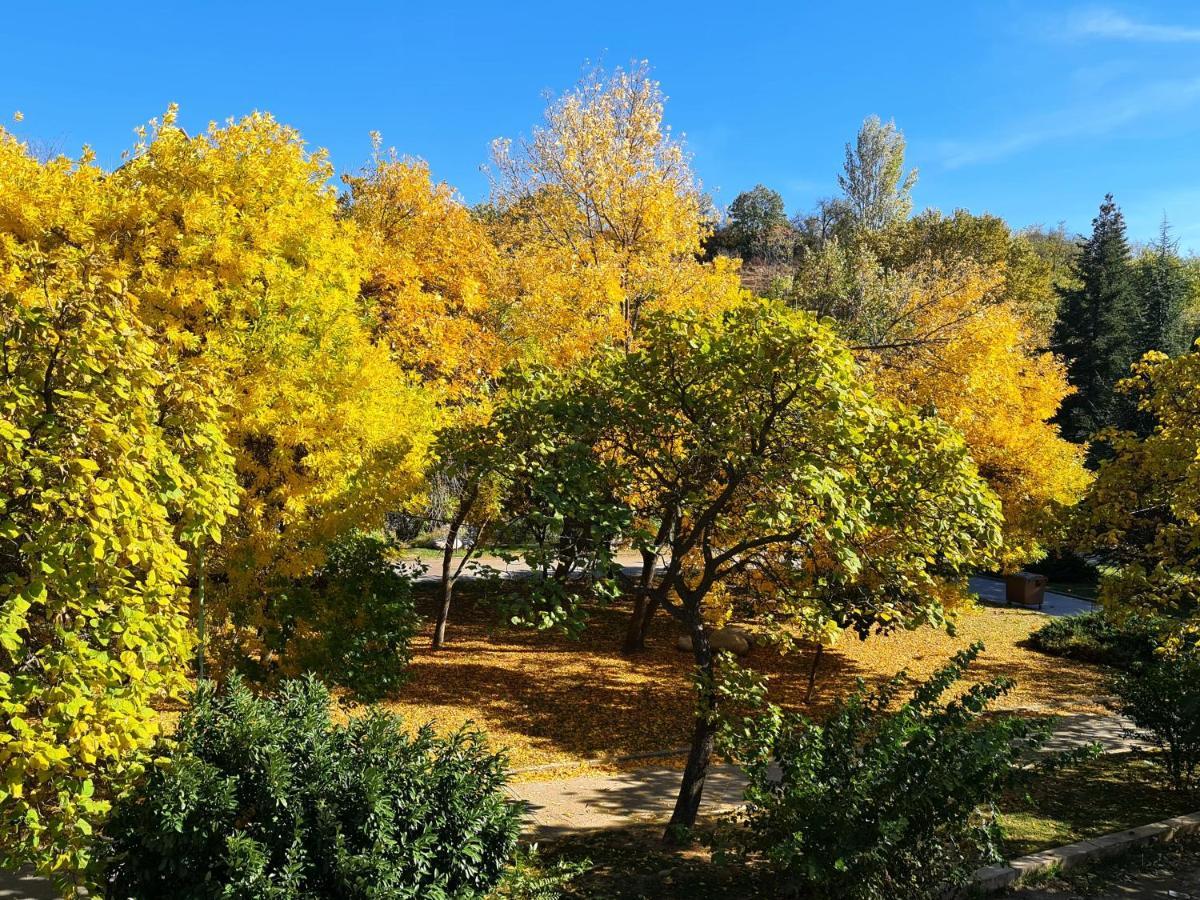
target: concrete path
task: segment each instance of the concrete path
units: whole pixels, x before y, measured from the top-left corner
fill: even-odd
[[[655,766],[629,773],[587,775],[566,779],[520,783],[508,787],[508,794],[526,805],[525,836],[532,840],[544,840],[570,832],[606,829],[647,822],[666,822],[672,812],[681,777],[680,770],[664,766]],[[1130,723],[1112,716],[1081,714],[1061,717],[1053,736],[1046,746],[1046,752],[1068,750],[1098,742],[1106,754],[1127,752],[1146,746],[1139,741],[1126,737],[1124,729]],[[711,767],[704,789],[702,811],[710,813],[735,807],[741,803],[746,778],[735,766],[718,764]]]
[[[1053,735],[1044,748],[1044,752],[1059,752],[1097,743],[1101,745],[1104,753],[1124,753],[1140,750],[1151,749],[1151,745],[1138,739],[1127,736],[1128,729],[1132,728],[1133,723],[1119,715],[1075,714],[1058,717]]]
[[[517,784],[506,789],[512,798],[526,804],[525,835],[530,840],[541,841],[571,833],[605,829],[641,823],[667,822],[672,814],[680,783],[681,771],[664,765],[615,775],[580,776],[568,779]],[[744,774],[731,764],[716,764],[711,766],[706,780],[701,808],[702,813],[710,814],[733,808],[741,804],[746,781]]]
[[[481,568],[496,570],[505,578],[524,578],[532,574],[531,568],[525,561],[520,559],[510,562],[491,554],[485,553],[469,561],[460,577],[466,581],[479,577]],[[439,581],[441,574],[441,560],[414,556],[406,558],[401,554],[398,561],[411,567],[415,564],[419,573],[415,576],[418,581]],[[614,559],[628,576],[635,577],[640,573],[642,564],[640,554],[632,551],[621,551],[616,554]],[[455,566],[461,557],[456,555]]]
[[[0,900],[59,900],[62,895],[55,891],[48,880],[36,877],[27,871],[18,874],[0,873]]]
[[[1040,611],[1049,616],[1071,616],[1093,611],[1099,607],[1091,601],[1048,591],[1045,595],[1045,603]],[[1000,579],[984,576],[976,576],[969,579],[970,590],[984,602],[991,604],[1006,605],[1004,582]]]

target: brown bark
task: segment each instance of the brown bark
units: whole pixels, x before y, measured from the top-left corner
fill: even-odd
[[[706,677],[702,681],[704,694],[700,697],[690,750],[673,814],[662,839],[669,845],[681,843],[685,838],[686,831],[694,827],[701,801],[705,780],[714,748],[717,727],[714,717],[716,700],[711,691],[713,676],[713,660],[707,634],[699,621],[695,621],[691,629],[696,662],[698,667],[704,671]]]
[[[658,604],[653,604],[649,595],[655,572],[658,557],[655,553],[645,550],[641,550],[642,566],[634,599],[634,608],[629,621],[622,652],[633,653],[644,649],[646,633],[649,620]]]
[[[452,603],[454,586],[471,554],[470,549],[466,552],[455,569],[453,562],[454,549],[464,524],[478,495],[478,485],[473,485],[462,498],[448,529],[445,548],[443,553],[440,585],[441,603],[431,644],[432,650],[439,650],[444,645],[446,629]]]
[[[824,648],[823,644],[818,644],[814,654],[808,677],[807,689],[805,699],[806,704],[812,700],[816,679]]]
[[[636,652],[644,649],[650,623],[659,606],[658,596],[651,594],[658,561],[658,549],[669,536],[672,528],[673,516],[667,515],[660,524],[654,550],[641,549],[642,567],[634,600],[634,606],[628,626],[622,652],[629,653]]]

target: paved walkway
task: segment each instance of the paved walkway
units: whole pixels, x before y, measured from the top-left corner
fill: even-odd
[[[656,766],[628,773],[579,776],[567,779],[516,784],[507,789],[512,798],[526,804],[525,836],[531,840],[540,841],[574,832],[598,830],[640,823],[666,822],[671,817],[680,784],[681,770],[666,766]],[[708,770],[701,807],[702,813],[710,814],[731,809],[741,804],[746,781],[742,772],[732,765],[716,763]]]
[[[1072,616],[1093,611],[1099,607],[1091,601],[1048,591],[1045,595],[1045,601],[1041,612],[1050,616]],[[970,578],[970,588],[982,601],[992,604],[1006,605],[1005,584],[1001,579],[983,576],[978,576]]]
[[[509,562],[495,555],[485,553],[468,563],[460,577],[466,581],[478,577],[480,568],[492,569],[501,573],[501,577],[512,578],[521,578],[529,576],[532,572],[530,566],[522,559]],[[414,556],[406,558],[402,554],[398,560],[411,566],[415,562],[418,567],[417,581],[440,581],[442,563],[440,558],[433,559]],[[636,552],[625,550],[617,553],[614,558],[628,576],[635,577],[640,573],[642,564],[640,554]],[[461,557],[456,555],[455,566]]]
[[[667,821],[673,809],[681,777],[680,769],[656,766],[627,773],[586,775],[565,779],[528,782],[512,785],[507,789],[510,796],[526,805],[525,836],[532,840],[544,840],[572,832],[615,828],[632,824]],[[1045,752],[1068,750],[1098,742],[1106,753],[1123,753],[1145,746],[1141,742],[1127,738],[1123,732],[1128,722],[1112,716],[1081,714],[1061,717]],[[702,812],[712,813],[736,807],[741,803],[746,778],[736,767],[726,764],[711,766],[704,788]]]

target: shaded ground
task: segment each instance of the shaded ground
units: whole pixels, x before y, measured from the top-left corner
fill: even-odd
[[[1012,858],[1200,810],[1200,797],[1174,791],[1165,785],[1163,773],[1142,754],[1100,757],[1040,779],[1025,793],[1015,793],[1005,798],[1001,806],[1000,824],[1005,833],[1005,857]]]
[[[1020,888],[1005,895],[1016,900],[1136,900],[1158,900],[1163,897],[1184,900],[1200,898],[1200,838],[1192,836],[1180,838],[1168,844],[1152,845],[1085,869],[1046,879],[1039,885]]]
[[[1004,823],[1010,835],[1009,857],[1152,821],[1157,810],[1190,811],[1191,800],[1177,797],[1159,785],[1156,771],[1141,758],[1128,755],[1130,744],[1108,718],[1082,715],[1063,719],[1046,751],[1068,750],[1098,742],[1107,753],[1125,754],[1086,762],[1049,778],[1027,795],[1020,793],[1006,799]],[[508,794],[525,805],[525,838],[538,842],[582,831],[668,821],[678,794],[683,755],[625,772],[596,772],[553,780],[523,780],[512,783]],[[712,814],[741,805],[746,778],[733,765],[713,764],[705,783],[701,812]],[[1102,799],[1093,805],[1089,795],[1095,791]]]
[[[657,619],[645,653],[629,658],[619,652],[629,610],[624,604],[597,612],[580,640],[497,626],[495,612],[485,603],[471,603],[468,594],[486,589],[472,582],[452,614],[447,648],[436,654],[428,649],[430,626],[415,640],[410,682],[386,705],[413,722],[432,720],[440,729],[452,729],[472,720],[487,730],[496,744],[509,746],[512,768],[562,763],[566,768],[605,753],[617,756],[678,748],[688,742],[692,710],[691,657],[674,649],[677,629],[665,615]],[[949,655],[979,639],[988,647],[975,666],[976,679],[1004,675],[1015,678],[1018,688],[1003,701],[1003,707],[1040,714],[1105,713],[1099,689],[1103,676],[1099,667],[1038,654],[1019,645],[1046,618],[1038,612],[984,606],[963,614],[955,637],[928,628],[860,641],[849,635],[822,658],[812,710],[818,710],[851,688],[856,676],[877,684],[904,667],[915,677],[925,676],[944,663]],[[746,658],[750,665],[769,676],[773,700],[786,706],[803,708],[811,657],[807,651],[781,658],[774,650],[758,647]],[[569,769],[522,776],[544,778],[574,774]],[[432,615],[433,600],[426,597],[422,612]]]

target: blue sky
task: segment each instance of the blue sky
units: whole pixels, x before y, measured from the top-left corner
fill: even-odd
[[[1165,211],[1186,248],[1200,252],[1200,6],[1185,2],[1106,5],[1005,2],[904,3],[655,3],[457,4],[258,2],[9,3],[0,16],[0,120],[24,137],[71,152],[88,142],[108,165],[133,141],[132,128],[177,102],[189,130],[260,108],[297,127],[313,145],[327,147],[339,171],[357,169],[369,156],[372,129],[402,153],[420,156],[472,201],[485,197],[488,183],[479,170],[493,138],[527,133],[541,116],[544,92],[570,88],[588,61],[616,64],[647,58],[669,97],[668,120],[687,140],[702,182],[721,205],[759,181],[780,190],[793,213],[834,192],[843,145],[868,113],[895,119],[909,139],[910,163],[920,168],[916,205],[994,212],[1016,225],[1062,222],[1084,231],[1106,190],[1124,207],[1134,239],[1149,239]]]

